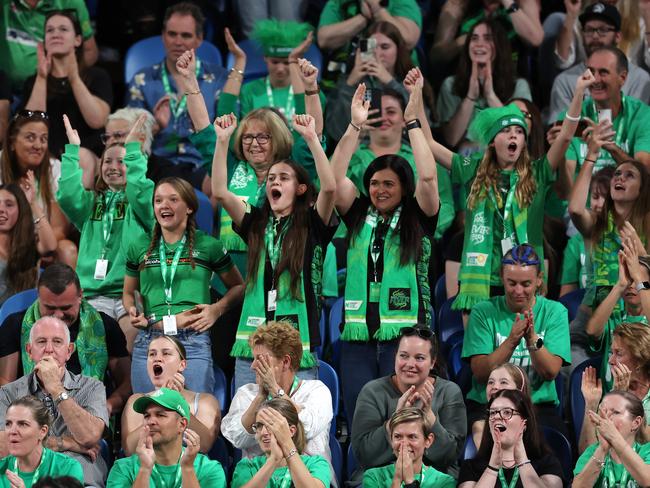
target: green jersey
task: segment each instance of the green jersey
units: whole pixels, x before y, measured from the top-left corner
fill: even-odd
[[[226,488],[226,478],[223,468],[219,462],[199,453],[194,462],[194,468],[200,487],[213,488]],[[109,473],[106,486],[111,488],[132,487],[140,470],[140,462],[136,454],[129,457],[117,460]],[[150,476],[149,486],[153,488],[181,488],[182,484],[181,469],[179,464],[167,466],[156,464]]]
[[[234,471],[231,484],[231,488],[238,488],[249,482],[257,473],[267,461],[266,456],[260,456],[249,459],[243,458],[237,465]],[[314,456],[302,455],[300,457],[311,475],[322,482],[324,487],[329,487],[331,478],[329,464],[326,459],[318,455]],[[287,466],[283,466],[275,470],[266,486],[268,488],[283,488],[291,485],[291,475]],[[285,480],[289,480],[288,484]]]
[[[57,194],[57,200],[63,212],[81,233],[76,271],[86,298],[98,296],[122,297],[122,293],[126,260],[125,250],[132,241],[148,234],[153,227],[154,219],[152,202],[154,183],[146,178],[147,160],[141,151],[139,142],[127,143],[124,160],[127,184],[124,191],[115,193],[111,191],[99,192],[85,190],[82,183],[82,170],[79,165],[79,146],[67,144],[62,159],[62,174]],[[105,276],[95,275],[99,259],[108,261]]]
[[[414,479],[420,481],[420,488],[456,488],[456,481],[452,476],[438,471],[432,467],[423,466],[421,474],[415,475]],[[365,488],[390,488],[395,474],[395,464],[391,464],[386,466],[369,469],[364,473],[362,486]]]
[[[595,488],[638,488],[640,485],[634,480],[626,469],[623,464],[615,463],[608,454],[605,459],[606,463],[593,486]],[[577,461],[574,470],[574,476],[580,474],[597,449],[598,445],[596,442],[586,448]],[[635,451],[646,464],[650,464],[650,443],[640,444],[635,443],[633,447]]]
[[[587,264],[588,258],[585,248],[584,237],[579,233],[572,236],[568,241],[564,253],[562,267],[560,284],[577,284],[579,288],[586,288],[588,281],[588,268]]]
[[[16,458],[10,455],[4,458],[0,459],[0,488],[10,488],[10,484],[8,479],[4,473],[8,470],[17,473],[24,483],[26,488],[29,488],[40,479],[46,477],[57,477],[68,476],[76,479],[83,483],[84,479],[82,467],[78,461],[66,455],[43,448],[43,452],[40,464],[34,472],[23,472],[17,468]]]
[[[189,256],[189,242],[183,244],[182,239],[174,243],[164,243],[169,278],[173,273],[173,258],[177,249],[182,245],[183,247],[171,285],[172,297],[170,309],[173,315],[191,309],[196,305],[213,303],[210,296],[210,281],[214,272],[220,274],[230,270],[233,265],[232,261],[220,241],[197,229],[192,249],[195,266],[193,270]],[[155,244],[149,255],[145,258],[151,240],[151,236],[143,236],[129,246],[126,259],[126,275],[139,279],[139,289],[143,299],[145,317],[152,321],[161,320],[163,316],[169,313],[166,301],[165,287],[160,264],[159,244]]]
[[[517,314],[513,313],[508,307],[504,296],[497,296],[478,303],[472,310],[465,334],[461,357],[469,359],[476,355],[490,355],[506,340],[510,333]],[[544,340],[544,347],[551,353],[562,358],[564,365],[568,365],[571,361],[568,313],[565,307],[559,303],[537,295],[533,311],[535,332]],[[522,338],[508,361],[521,367],[528,374],[533,403],[541,403],[548,402],[559,403],[554,380],[545,380],[534,370],[525,339]],[[472,387],[466,398],[483,404],[487,403],[486,392],[486,384],[480,383],[473,376]]]

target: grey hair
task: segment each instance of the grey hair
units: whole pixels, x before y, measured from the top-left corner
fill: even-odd
[[[142,152],[148,156],[151,154],[151,148],[153,140],[153,129],[155,120],[152,114],[148,111],[142,108],[126,107],[120,109],[109,115],[107,121],[122,120],[127,121],[130,127],[132,127],[141,115],[145,115],[146,119],[143,128],[145,132],[145,139],[142,145]]]
[[[56,324],[62,325],[65,332],[66,345],[70,344],[70,332],[68,327],[66,323],[59,319],[53,316],[46,316],[37,320],[33,325],[30,330],[29,337],[29,343],[33,345],[34,339],[34,330],[36,326],[42,323],[48,322],[52,322]]]

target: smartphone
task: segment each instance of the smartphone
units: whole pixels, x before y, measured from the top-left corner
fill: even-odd
[[[600,123],[604,121],[605,120],[609,121],[611,124],[612,120],[612,113],[611,109],[601,109],[599,110],[598,111],[598,122]]]
[[[382,110],[382,92],[380,89],[368,87],[364,95],[364,101],[369,100],[370,104],[369,110],[377,109],[378,111],[371,116],[369,116],[373,118],[381,116]],[[371,124],[371,126],[376,127],[381,127],[381,121],[378,121]]]
[[[375,58],[376,39],[371,37],[372,38],[365,38],[360,40],[360,53],[361,61],[367,61]]]

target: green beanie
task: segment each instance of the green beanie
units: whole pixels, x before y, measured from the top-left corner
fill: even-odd
[[[493,141],[494,137],[502,130],[508,126],[515,125],[522,127],[527,137],[528,135],[528,128],[523,114],[519,108],[514,104],[510,104],[502,107],[487,108],[478,112],[471,123],[468,130],[468,136],[470,140],[479,142],[482,146],[486,146]]]
[[[262,45],[265,56],[274,57],[287,58],[292,50],[305,40],[312,29],[312,26],[306,23],[299,23],[292,21],[280,21],[276,19],[267,19],[256,22],[251,37]]]

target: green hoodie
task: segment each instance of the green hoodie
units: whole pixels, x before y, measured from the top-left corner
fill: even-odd
[[[104,194],[84,189],[82,183],[82,171],[79,165],[79,145],[66,144],[62,160],[61,176],[56,200],[68,218],[79,230],[81,234],[76,272],[80,279],[82,289],[87,298],[98,296],[121,297],[126,263],[126,250],[129,244],[140,236],[151,232],[154,221],[153,207],[152,203],[154,183],[146,177],[147,159],[141,151],[139,142],[126,143],[126,154],[124,158],[127,183],[124,198],[114,206],[114,215],[109,237],[106,246],[104,258],[108,260],[108,269],[105,279],[99,280],[94,279],[96,263],[101,257],[104,247],[103,223],[104,205]]]

